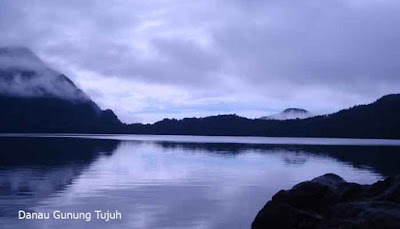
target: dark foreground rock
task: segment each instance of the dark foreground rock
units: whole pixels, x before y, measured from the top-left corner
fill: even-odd
[[[383,181],[379,181],[371,185],[361,185],[354,183],[349,183],[340,177],[334,174],[327,174],[294,186],[291,190],[282,190],[273,196],[271,201],[268,202],[258,214],[252,224],[252,229],[269,228],[278,228],[282,229],[287,228],[349,228],[354,229],[363,228],[400,228],[400,175],[388,178]]]

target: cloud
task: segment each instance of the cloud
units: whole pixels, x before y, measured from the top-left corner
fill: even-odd
[[[191,114],[214,114],[231,112],[253,116],[260,114],[267,115],[291,106],[305,108],[315,113],[327,113],[359,103],[371,102],[383,94],[398,92],[400,84],[398,60],[400,56],[400,29],[397,25],[400,21],[400,2],[393,0],[334,0],[323,3],[317,0],[297,1],[274,0],[262,1],[225,0],[209,1],[158,0],[142,1],[37,1],[5,0],[0,2],[0,45],[24,45],[30,47],[52,66],[71,77],[80,87],[104,107],[116,107],[118,115],[124,117],[125,121],[146,120],[146,116],[160,116],[171,114],[181,117]],[[114,93],[110,85],[115,85],[119,81],[132,88],[131,92]],[[114,82],[109,85],[98,85],[110,81]],[[133,91],[142,88],[138,94]],[[92,81],[88,80],[88,72]],[[175,94],[170,96],[172,90]]]
[[[83,100],[87,101],[88,97],[80,90],[67,78],[63,75],[49,68],[33,53],[29,49],[18,47],[8,47],[6,48],[0,48],[0,94],[27,97],[33,97],[54,96],[72,100]]]

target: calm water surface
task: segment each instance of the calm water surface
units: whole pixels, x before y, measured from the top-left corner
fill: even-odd
[[[30,136],[2,135],[0,139],[0,222],[1,228],[197,228],[250,228],[251,223],[259,210],[279,189],[288,189],[297,183],[327,173],[336,173],[349,181],[368,184],[388,176],[400,173],[400,141],[373,140],[325,139],[220,137],[116,135],[38,135]],[[90,222],[83,220],[18,220],[18,209],[33,212],[51,212],[58,210],[65,212],[92,212],[96,210],[117,210],[122,213],[122,220],[106,222],[92,218]]]

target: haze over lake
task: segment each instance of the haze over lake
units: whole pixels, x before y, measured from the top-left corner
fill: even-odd
[[[2,228],[87,228],[90,224],[91,228],[119,228],[123,226],[127,228],[250,228],[251,223],[259,210],[278,190],[290,188],[297,183],[328,173],[338,174],[348,181],[364,184],[371,184],[382,178],[399,173],[400,141],[388,140],[313,139],[281,138],[174,136],[112,135],[40,135],[22,136],[2,135],[0,139],[0,145],[2,149],[0,168],[0,221]],[[96,210],[113,211],[117,210],[122,213],[122,219],[108,222],[93,219],[89,223],[82,220],[18,220],[18,210],[33,212],[51,212],[58,210],[65,212],[92,212]]]

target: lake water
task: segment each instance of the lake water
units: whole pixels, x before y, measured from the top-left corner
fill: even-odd
[[[382,140],[316,139],[286,138],[167,136],[122,135],[1,135],[0,140],[0,228],[201,228],[249,228],[256,214],[275,193],[282,189],[288,189],[297,183],[328,173],[336,173],[348,181],[369,184],[388,176],[400,173],[400,141]],[[92,212],[91,221],[79,220],[18,220],[18,210],[29,212],[87,212]],[[122,219],[105,222],[95,219],[95,210],[112,211],[118,210],[122,215]]]

